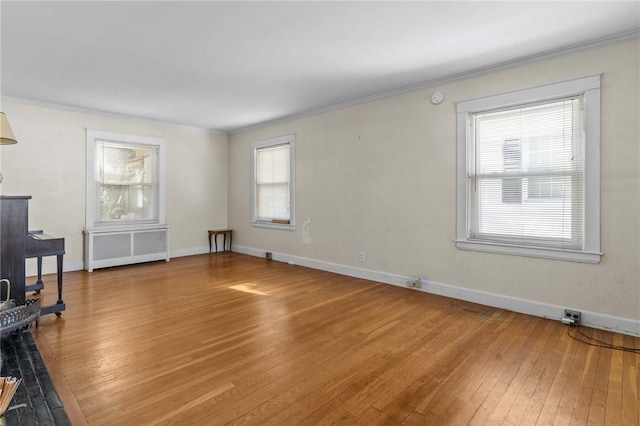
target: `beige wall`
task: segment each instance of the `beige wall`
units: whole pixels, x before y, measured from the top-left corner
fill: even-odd
[[[85,128],[112,132],[164,137],[167,141],[167,222],[171,227],[170,248],[173,256],[200,253],[207,249],[206,229],[228,227],[234,228],[234,245],[259,252],[267,251],[349,268],[424,279],[466,291],[491,294],[543,304],[565,306],[639,323],[640,317],[640,81],[638,41],[629,41],[562,56],[408,93],[230,136],[184,127],[146,121],[124,119],[4,101],[2,106],[20,143],[0,148],[0,167],[5,177],[0,192],[6,195],[31,195],[29,226],[66,239],[66,269],[82,268],[85,197]],[[476,97],[579,76],[602,71],[602,205],[601,210],[602,262],[595,265],[464,251],[455,248],[455,102]],[[296,133],[296,231],[282,231],[251,227],[251,142],[289,133]],[[436,89],[446,94],[444,104],[433,106],[428,97]],[[302,224],[305,218],[310,219],[310,244],[303,241]],[[366,262],[358,262],[359,251],[366,252]]]
[[[424,279],[469,290],[522,299],[541,304],[571,307],[607,316],[628,319],[635,325],[640,318],[640,211],[639,42],[634,40],[543,60],[442,85],[434,88],[396,96],[229,136],[229,225],[235,230],[234,241],[241,248],[266,251],[350,267]],[[601,163],[602,205],[601,210],[602,262],[596,265],[457,250],[453,242],[455,231],[455,155],[456,151],[455,102],[602,71],[602,152]],[[296,133],[296,231],[251,228],[251,142],[288,133]],[[441,105],[433,106],[428,96],[437,88],[447,96]],[[310,219],[311,244],[303,243],[302,224],[305,217]],[[358,251],[366,252],[366,262],[358,262]]]
[[[3,195],[29,195],[33,197],[29,205],[29,229],[42,229],[50,235],[65,237],[66,250],[65,269],[81,269],[83,265],[83,230],[85,219],[85,169],[86,141],[85,128],[109,132],[162,137],[167,143],[166,216],[170,229],[170,251],[172,256],[198,253],[208,249],[206,229],[227,227],[227,189],[228,139],[226,134],[219,134],[200,129],[140,120],[116,118],[7,101],[3,101],[2,107],[18,140],[18,144],[0,148],[1,170],[5,178],[0,188]],[[46,266],[51,266],[53,259],[45,258]]]

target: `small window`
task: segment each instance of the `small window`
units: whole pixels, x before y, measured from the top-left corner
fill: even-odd
[[[294,183],[295,135],[288,135],[256,142],[252,145],[253,149],[253,210],[252,225],[257,226],[288,229],[294,229]]]
[[[599,262],[599,95],[600,79],[598,75],[458,103],[458,220],[456,241],[458,248],[589,262]]]

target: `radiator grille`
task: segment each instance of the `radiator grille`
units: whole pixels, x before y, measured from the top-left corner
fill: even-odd
[[[131,241],[130,234],[117,234],[113,235],[99,235],[94,237],[93,260],[103,260],[131,256]]]
[[[166,238],[167,232],[163,230],[162,231],[158,231],[138,233],[134,234],[134,256],[166,252]]]

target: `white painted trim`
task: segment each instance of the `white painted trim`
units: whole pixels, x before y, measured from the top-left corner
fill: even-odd
[[[526,314],[560,321],[563,316],[564,308],[574,309],[582,312],[582,323],[586,326],[640,337],[640,320],[617,317],[590,311],[586,311],[578,306],[560,306],[469,289],[435,282],[422,279],[422,289],[415,289],[406,287],[407,282],[416,278],[358,268],[278,253],[273,253],[273,260],[330,272],[334,273],[402,287],[408,290],[420,291]],[[208,245],[194,248],[171,251],[171,258],[209,253]],[[257,257],[265,258],[265,250],[233,245],[233,251],[239,253]],[[65,262],[63,270],[67,272],[84,270],[83,262]],[[55,274],[57,270],[55,263],[44,262],[43,267],[43,274]],[[37,276],[35,258],[33,264],[27,263],[27,277]]]
[[[170,258],[184,257],[196,255],[209,254],[209,246],[202,246],[194,248],[175,250],[169,252]],[[48,257],[43,258],[42,275],[57,274],[57,265],[55,261],[55,257]],[[84,261],[64,261],[63,268],[63,272],[81,271],[85,269]],[[27,259],[26,268],[26,277],[37,277],[37,265],[36,260],[34,257],[33,260]],[[52,259],[49,262],[45,259]],[[160,259],[164,260],[168,261],[168,259]],[[135,264],[130,265],[135,267]]]
[[[55,256],[48,257],[43,257],[42,275],[57,274],[57,264],[55,260]],[[27,259],[26,264],[26,269],[27,285],[32,284],[31,281],[35,281],[28,278],[32,277],[37,277],[37,267],[36,258],[31,258],[34,260]],[[81,261],[63,261],[63,272],[79,271],[84,269],[84,263]],[[51,259],[50,263],[45,259]]]
[[[601,72],[588,75],[457,102],[456,107],[456,166],[456,247],[460,249],[545,258],[590,263],[599,263],[602,255],[600,251],[600,95]],[[569,250],[545,246],[525,247],[498,241],[475,241],[469,238],[468,222],[477,218],[478,212],[474,211],[467,217],[467,199],[470,195],[467,189],[468,161],[468,139],[476,137],[472,134],[473,129],[469,124],[469,117],[473,114],[547,101],[552,101],[578,95],[584,96],[585,150],[584,232],[582,250]],[[469,227],[474,228],[478,224],[474,221]]]
[[[422,90],[439,85],[447,84],[497,71],[516,67],[542,60],[583,51],[594,48],[640,38],[640,30],[629,31],[589,41],[528,56],[446,76],[428,80],[415,84],[348,101],[294,114],[288,115],[254,124],[226,129],[214,129],[182,124],[92,109],[8,96],[0,96],[1,101],[8,101],[43,107],[128,120],[158,123],[180,127],[204,130],[217,134],[228,135],[237,134],[269,126],[315,115],[406,93]]]
[[[203,246],[199,247],[169,251],[170,258],[184,257],[188,256],[206,254],[209,252],[208,246]],[[57,274],[57,265],[54,257],[43,258],[42,275]],[[63,268],[63,272],[81,271],[85,269],[84,261],[64,261]],[[37,277],[37,265],[36,260],[34,257],[33,260],[27,259],[26,270],[26,277]],[[51,259],[50,263],[45,259]],[[161,259],[167,261],[170,259]],[[135,266],[133,263],[131,266]]]
[[[291,231],[295,231],[295,225],[287,224],[283,224],[267,222],[253,221],[251,224],[251,226],[259,228],[275,229]]]
[[[600,231],[600,208],[601,204],[600,197],[600,191],[601,173],[600,169],[601,161],[601,128],[600,124],[601,104],[601,97],[600,88],[585,91],[584,95],[585,111],[584,121],[585,129],[585,178],[584,209],[585,213],[584,232],[584,246],[583,248],[585,252],[599,252],[601,248]]]
[[[7,96],[0,96],[0,100],[35,106],[45,108],[49,108],[84,114],[96,115],[105,117],[125,120],[145,123],[167,125],[180,128],[202,130],[212,133],[223,135],[229,134],[224,131],[183,124],[154,119],[128,115],[105,111],[67,105],[46,102],[23,98]]]
[[[85,215],[85,225],[88,230],[93,231],[101,228],[108,229],[112,227],[127,226],[134,228],[143,227],[147,224],[161,225],[166,223],[166,142],[164,138],[153,136],[145,136],[124,134],[86,129],[86,145],[85,188],[86,192]],[[107,141],[123,145],[133,144],[157,149],[156,166],[158,175],[157,180],[157,205],[156,218],[119,223],[113,222],[96,224],[96,190],[94,177],[96,164],[95,154],[98,141]]]
[[[251,226],[258,227],[295,231],[295,170],[296,158],[295,153],[296,137],[296,133],[292,133],[267,139],[256,141],[252,143],[252,173],[251,177],[252,193],[251,218]],[[256,213],[256,173],[257,151],[262,148],[276,146],[283,146],[288,145],[289,151],[289,224],[284,224],[274,223],[258,220]]]
[[[443,296],[526,314],[560,321],[563,316],[565,308],[581,311],[583,325],[590,327],[607,330],[640,337],[640,320],[612,316],[600,313],[585,310],[577,306],[558,306],[530,300],[449,285],[422,279],[422,289],[411,289],[405,286],[408,281],[412,281],[417,278],[380,272],[295,256],[273,252],[272,256],[273,260],[354,277],[402,287],[408,290],[414,290]],[[239,253],[265,258],[265,250],[235,245],[232,250]]]
[[[147,227],[141,228],[129,226],[123,227],[116,230],[109,230],[98,228],[84,228],[84,263],[86,271],[91,272],[95,269],[107,267],[133,264],[161,260],[169,261],[170,257],[169,252],[169,226],[165,225],[158,225],[154,227]],[[129,254],[121,257],[108,257],[101,259],[94,259],[95,247],[105,243],[97,242],[97,239],[103,236],[112,236],[115,235],[127,236],[129,240],[128,244]],[[152,233],[160,233],[164,232],[164,250],[157,249],[151,253],[145,254],[136,254],[137,249],[136,236]]]
[[[182,257],[197,255],[208,254],[209,252],[209,246],[201,246],[199,247],[191,248],[175,250],[170,251],[171,258]]]
[[[563,98],[575,95],[584,94],[594,90],[599,90],[602,73],[595,73],[589,75],[542,84],[491,95],[487,95],[477,98],[456,102],[457,113],[476,113],[488,110],[493,110],[515,106],[523,104],[529,104]],[[593,108],[598,107],[597,111],[600,112],[599,103],[590,107]]]
[[[600,262],[603,253],[555,248],[531,247],[519,245],[492,242],[465,240],[456,240],[456,247],[460,249],[486,252],[513,255],[559,260],[596,264]]]

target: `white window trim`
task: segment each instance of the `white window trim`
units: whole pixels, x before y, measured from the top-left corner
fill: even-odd
[[[289,134],[252,143],[252,178],[251,183],[252,187],[251,218],[251,225],[255,227],[276,229],[285,230],[295,230],[295,148],[296,134]],[[290,179],[289,183],[290,197],[290,213],[289,224],[285,224],[262,221],[258,220],[255,214],[256,210],[256,150],[261,148],[284,144],[288,144],[290,149],[289,155],[290,167]]]
[[[600,251],[600,87],[601,73],[515,91],[463,101],[457,103],[457,164],[456,203],[457,207],[456,220],[456,247],[462,249],[590,263],[599,263],[602,255]],[[585,183],[584,206],[584,238],[582,250],[573,250],[526,246],[502,243],[481,242],[468,239],[467,226],[466,156],[467,142],[467,122],[470,114],[491,110],[544,101],[548,101],[575,95],[583,95],[585,112]]]

